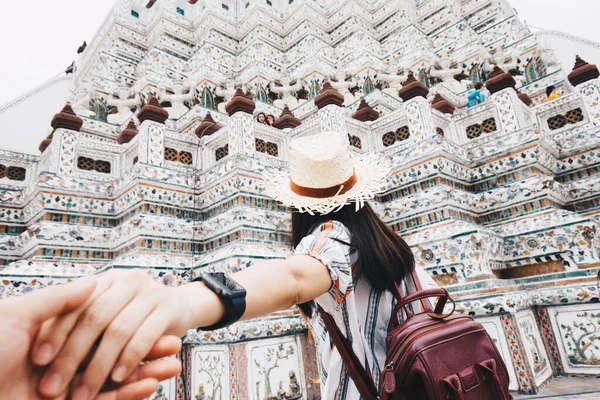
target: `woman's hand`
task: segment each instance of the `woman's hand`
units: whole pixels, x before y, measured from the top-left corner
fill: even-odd
[[[112,270],[100,278],[96,289],[85,304],[73,311],[45,323],[41,328],[31,355],[34,363],[40,366],[51,364],[40,383],[39,392],[51,398],[60,395],[68,386],[88,353],[93,352],[94,345],[100,339],[97,349],[72,394],[72,400],[95,399],[110,375],[116,383],[125,382],[136,370],[149,353],[153,345],[161,336],[168,335],[184,336],[190,324],[185,316],[189,311],[187,300],[175,288],[167,287],[154,281],[147,273],[140,270]]]

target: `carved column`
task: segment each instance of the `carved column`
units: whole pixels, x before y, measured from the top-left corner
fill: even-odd
[[[582,84],[577,87],[580,91],[591,123],[595,126],[600,126],[600,80],[596,79],[595,80],[589,81]]]
[[[318,115],[321,127],[321,131],[326,132],[338,132],[345,135],[347,134],[346,122],[346,115],[343,110],[342,105],[344,101],[344,97],[336,89],[332,87],[328,80],[323,84],[323,92],[313,100],[319,110]]]
[[[68,102],[60,113],[56,114],[51,121],[51,125],[54,130],[40,145],[39,150],[44,153],[43,157],[50,157],[48,164],[48,172],[60,174],[72,174],[76,167],[75,150],[78,137],[77,133],[79,132],[83,124],[83,120],[76,115]]]
[[[253,113],[255,109],[255,103],[251,98],[246,96],[240,87],[238,87],[234,96],[225,108],[227,112],[231,116],[228,126],[228,135],[229,155],[236,154],[240,154],[250,156],[254,156],[255,150],[254,120]]]
[[[399,91],[398,95],[404,102],[404,108],[408,119],[411,136],[413,141],[419,141],[433,137],[436,135],[430,104],[427,100],[427,96],[429,92],[428,88],[420,82],[415,79],[411,71],[407,80]]]
[[[237,154],[250,156],[254,156],[255,148],[254,117],[250,114],[242,112],[238,112],[231,116],[228,125],[228,135],[229,155]]]
[[[69,175],[75,172],[77,161],[75,157],[75,152],[78,138],[77,131],[60,128],[53,133],[53,138],[52,143],[50,146],[53,155],[50,165],[50,171],[55,172],[60,175]]]
[[[574,86],[580,91],[591,122],[594,126],[600,126],[600,80],[598,79],[600,73],[596,65],[590,64],[577,56],[575,65],[568,77],[570,82]]]
[[[518,94],[515,89],[516,83],[515,79],[510,74],[503,71],[496,65],[489,81],[485,84],[491,94],[490,99],[497,107],[500,125],[503,131],[507,133],[515,132],[525,127],[526,123],[524,107],[524,103],[519,99]]]
[[[168,117],[168,112],[160,106],[155,96],[152,96],[149,101],[148,104],[141,109],[138,118],[140,122],[138,137],[139,137],[138,144],[139,148],[138,153],[138,158],[139,162],[158,166],[164,166],[164,139],[166,128],[164,123]]]

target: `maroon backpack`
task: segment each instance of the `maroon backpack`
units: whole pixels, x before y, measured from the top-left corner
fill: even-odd
[[[508,372],[499,352],[483,326],[466,315],[453,316],[455,304],[446,289],[440,288],[423,290],[414,271],[412,275],[417,291],[404,297],[401,296],[397,286],[394,295],[397,300],[392,328],[386,340],[387,347],[386,366],[381,375],[381,395],[353,351],[351,345],[341,332],[330,315],[319,308],[322,318],[341,357],[363,400],[506,400],[511,399],[508,388],[509,382]],[[423,312],[414,314],[405,306],[417,301],[421,302]],[[424,299],[439,297],[435,310],[431,309],[429,302]],[[401,325],[398,320],[398,313],[404,308],[407,318]],[[448,300],[454,306],[449,314],[442,314]]]

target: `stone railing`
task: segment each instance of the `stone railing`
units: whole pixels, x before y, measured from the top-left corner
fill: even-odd
[[[459,116],[455,120],[457,131],[457,138],[460,144],[466,144],[486,134],[495,132],[501,129],[496,106],[490,101],[487,102],[464,111],[464,115]]]
[[[536,116],[538,124],[547,135],[551,136],[562,131],[571,129],[588,121],[587,113],[585,105],[580,93],[573,93],[550,102],[542,104],[533,110]]]

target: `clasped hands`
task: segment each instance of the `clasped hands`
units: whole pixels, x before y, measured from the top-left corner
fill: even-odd
[[[0,360],[0,399],[72,399],[129,400],[146,398],[156,391],[160,381],[172,378],[180,372],[181,363],[174,358],[164,358],[177,354],[181,347],[181,338],[187,331],[189,321],[185,318],[190,304],[175,288],[167,287],[156,282],[145,272],[138,270],[112,270],[99,278],[85,278],[75,282],[36,291],[27,295],[0,300]]]

